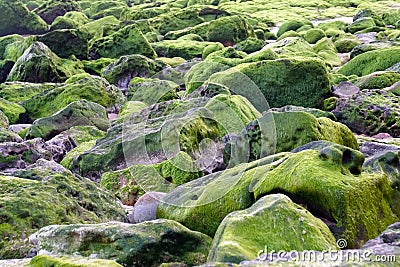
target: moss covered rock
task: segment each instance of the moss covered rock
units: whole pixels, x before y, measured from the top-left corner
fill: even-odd
[[[323,99],[331,92],[327,70],[323,61],[317,59],[303,58],[291,58],[289,59],[266,60],[255,63],[249,63],[241,64],[231,69],[221,72],[215,74],[210,77],[209,81],[220,84],[225,84],[239,72],[249,77],[258,87],[265,97],[271,107],[279,107],[287,105],[294,105],[306,107],[318,107],[322,106]]]
[[[0,127],[7,128],[9,125],[9,121],[7,116],[1,111],[0,112]]]
[[[361,17],[356,20],[347,27],[347,31],[353,34],[360,31],[364,30],[368,28],[376,26],[374,19],[370,17]]]
[[[46,140],[50,139],[56,135],[74,126],[94,126],[104,131],[108,129],[109,125],[107,113],[106,109],[102,106],[96,103],[90,102],[86,100],[78,100],[80,101],[75,101],[69,104],[64,108],[51,115],[50,117],[45,117],[34,121],[27,133],[26,138],[33,138],[40,137]]]
[[[358,149],[357,140],[348,127],[340,123],[335,122],[328,118],[324,117],[317,118],[309,113],[294,109],[293,111],[271,112],[267,113],[262,117],[248,124],[233,143],[227,145],[225,149],[226,158],[230,160],[230,164],[233,166],[241,162],[253,161],[268,155],[281,152],[290,151],[297,147],[313,141],[322,140],[328,140],[354,149]]]
[[[77,1],[73,0],[57,0],[55,1],[48,1],[36,8],[32,11],[34,12],[40,16],[47,24],[52,24],[52,23],[58,16],[62,16],[66,13],[70,11],[80,11],[80,7]]]
[[[264,247],[267,246],[268,251],[284,251],[325,250],[327,251],[336,249],[336,240],[324,222],[314,217],[311,213],[301,206],[294,203],[286,196],[282,194],[272,194],[261,198],[249,208],[241,211],[236,211],[227,215],[221,223],[214,237],[212,248],[207,261],[214,261],[240,263],[241,261],[250,260],[257,258],[259,251],[265,249]]]
[[[388,133],[394,137],[400,137],[400,109],[398,97],[392,93],[381,90],[363,90],[351,98],[340,98],[337,103],[335,110],[331,111],[334,113],[338,120],[347,125],[353,132],[370,135],[374,135],[381,132]]]
[[[389,87],[395,83],[400,80],[400,73],[392,71],[378,71],[365,76],[359,78],[355,81],[355,85],[359,87],[361,90],[366,89],[382,89],[388,87]]]
[[[17,33],[20,34],[39,34],[44,32],[48,30],[48,25],[38,16],[34,13],[29,11],[20,0],[11,0],[9,1],[2,1],[0,4],[0,10],[2,11],[2,15],[0,21],[0,36]]]
[[[16,103],[12,102],[9,101],[2,98],[0,98],[0,111],[2,111],[7,117],[10,124],[15,124],[18,122],[20,115],[25,113],[26,111],[24,107]]]
[[[36,95],[29,99],[24,101],[22,104],[27,111],[28,118],[32,120],[43,117],[47,117],[54,113],[55,110],[60,110],[69,104],[75,101],[85,99],[89,101],[97,103],[107,108],[115,104],[122,104],[124,98],[121,91],[119,91],[116,87],[112,86],[104,79],[99,77],[87,75],[79,75],[71,77],[66,83],[53,89],[48,90],[41,94]]]
[[[211,42],[201,42],[197,41],[177,40],[165,40],[160,42],[152,43],[152,46],[158,55],[164,57],[181,57],[188,60],[197,57],[202,58],[203,50],[207,47],[216,43]]]
[[[114,1],[94,1],[90,6],[85,12],[89,18],[96,20],[97,19],[111,15],[117,17],[115,18],[119,18],[121,13],[125,9],[127,8],[127,4],[122,1],[118,1],[112,0]]]
[[[180,86],[172,81],[156,79],[152,80],[151,79],[146,81],[137,83],[129,86],[127,99],[131,101],[138,101],[143,102],[147,104],[157,103],[158,102],[162,102],[179,98],[178,92],[180,91]]]
[[[4,258],[18,258],[25,257],[31,247],[28,243],[27,237],[42,227],[53,224],[80,223],[97,223],[112,220],[125,220],[125,214],[115,201],[113,196],[94,183],[86,179],[76,177],[59,165],[42,160],[40,162],[24,170],[16,172],[11,176],[1,176],[0,196],[2,207],[0,212],[2,219],[0,226],[0,255]]]
[[[310,29],[305,33],[303,38],[309,43],[312,44],[318,43],[316,42],[325,37],[326,37],[325,32],[322,30],[317,28],[315,29]]]
[[[81,26],[87,23],[89,23],[89,20],[85,14],[81,12],[77,11],[72,11],[68,12],[62,16],[58,16],[52,23],[50,27],[50,30],[71,29],[77,29]]]
[[[7,81],[16,81],[40,83],[43,82],[61,82],[76,74],[83,72],[83,66],[77,61],[62,59],[55,54],[44,44],[40,42],[35,42],[29,47],[17,61],[8,75]]]
[[[337,71],[340,75],[341,74],[348,76],[352,75],[363,76],[372,73],[376,71],[382,71],[392,66],[396,63],[400,61],[400,47],[392,47],[390,48],[382,49],[371,51],[366,52],[361,54],[357,56],[352,59]]]
[[[311,22],[307,21],[294,20],[290,20],[290,21],[285,22],[280,26],[278,31],[277,33],[277,37],[279,37],[286,32],[291,30],[295,31],[301,27],[307,24],[311,25],[312,26]]]
[[[256,38],[249,38],[245,40],[238,43],[237,42],[236,48],[237,50],[246,52],[247,53],[252,53],[258,51],[264,47],[265,43],[265,42]]]
[[[54,30],[46,34],[39,37],[38,40],[48,46],[54,53],[63,58],[67,58],[73,55],[79,59],[88,59],[88,41],[87,36],[77,30],[73,29],[64,29],[62,30]]]
[[[167,257],[169,261],[182,261],[192,265],[200,264],[205,262],[211,245],[211,238],[203,234],[196,232],[190,230],[176,222],[168,220],[157,220],[149,222],[145,222],[138,224],[128,224],[113,222],[100,224],[82,225],[57,225],[45,227],[40,230],[32,237],[38,244],[38,248],[56,253],[71,255],[77,252],[86,257],[92,254],[97,254],[100,258],[116,260],[119,263],[129,266],[137,265],[144,266],[157,266],[166,260]],[[72,237],[79,233],[82,239],[73,239]],[[177,242],[181,245],[176,246]]]
[[[315,150],[305,150],[297,153],[275,168],[271,170],[253,186],[255,199],[257,199],[267,194],[279,192],[286,194],[300,203],[304,203],[311,212],[325,219],[336,238],[344,238],[347,242],[349,248],[358,247],[371,238],[375,236],[398,218],[391,209],[393,193],[388,178],[381,173],[373,175],[364,173],[360,175],[361,166],[365,157],[359,152],[342,146],[334,145]]]
[[[91,46],[89,50],[89,55],[91,59],[97,59],[101,57],[113,58],[117,58],[124,55],[139,54],[151,58],[155,58],[156,56],[155,52],[147,40],[143,35],[136,25],[128,25],[116,32],[108,36],[97,39]]]
[[[58,84],[52,83],[43,83],[37,84],[39,83],[16,82],[6,82],[1,84],[0,85],[0,97],[6,100],[17,103],[28,99],[47,90],[53,89],[58,86]]]
[[[165,64],[159,61],[153,60],[142,55],[129,55],[127,56],[123,56],[113,63],[106,67],[103,73],[103,77],[107,79],[111,84],[114,84],[121,88],[127,89],[132,78],[137,77],[147,78],[152,76],[157,73],[162,69]]]
[[[255,37],[254,31],[252,27],[246,19],[240,16],[226,16],[228,17],[223,17],[216,20],[211,23],[208,27],[206,35],[207,35],[207,40],[213,42],[220,42],[224,44],[233,44],[246,39],[250,37]]]
[[[347,33],[348,34],[342,34],[334,38],[333,38],[335,46],[339,53],[345,53],[349,52],[355,47],[358,45],[362,44],[361,40],[360,40],[355,36],[351,34]]]
[[[108,267],[121,267],[123,266],[111,260],[99,259],[93,259],[76,256],[65,256],[57,257],[46,255],[39,255],[30,260],[29,265],[31,267],[53,266],[57,266],[80,267],[95,267],[99,266]]]
[[[66,168],[71,170],[72,168],[72,162],[76,157],[85,152],[89,150],[96,144],[96,140],[90,140],[92,141],[83,142],[79,144],[74,148],[67,153],[64,157],[60,163],[60,164]]]

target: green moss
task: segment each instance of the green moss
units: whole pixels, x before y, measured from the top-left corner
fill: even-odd
[[[374,19],[370,17],[363,17],[356,20],[351,24],[347,27],[347,31],[351,33],[355,33],[366,29],[372,27],[376,26]]]
[[[152,43],[152,46],[158,55],[162,57],[181,57],[187,60],[197,57],[202,57],[203,51],[205,48],[211,45],[213,45],[216,43],[208,42],[191,41],[183,40],[165,40],[160,42]]]
[[[35,42],[26,50],[21,57],[19,57],[8,76],[7,81],[19,81],[39,83],[46,82],[61,82],[76,74],[83,72],[81,63],[75,59],[76,60],[61,59],[55,54],[44,44],[40,42]]]
[[[90,149],[96,144],[96,140],[92,140],[92,141],[85,142],[81,142],[78,146],[69,151],[64,157],[62,161],[59,163],[63,166],[68,169],[71,169],[72,163],[72,162],[74,159],[76,157],[81,154]]]
[[[219,51],[225,48],[224,47],[221,43],[216,43],[214,44],[210,44],[212,45],[207,46],[203,49],[202,56],[203,59],[207,58],[208,56],[209,55],[214,52]]]
[[[382,89],[388,87],[392,85],[396,82],[400,80],[400,73],[387,71],[381,71],[383,72],[378,71],[380,72],[375,72],[371,74],[361,77],[356,80],[355,85],[359,87],[361,90],[364,89]]]
[[[387,10],[383,15],[382,13],[382,18],[384,22],[388,25],[395,25],[398,20],[399,22],[400,18],[400,11],[398,9],[394,9],[392,10]]]
[[[0,3],[0,9],[4,12],[0,19],[0,36],[11,34],[40,34],[48,30],[48,25],[38,16],[34,13],[28,10],[21,1],[17,0],[12,0],[8,1],[4,1]]]
[[[185,61],[186,60],[181,57],[174,57],[170,58],[166,57],[159,57],[156,59],[172,67],[175,67],[185,62]]]
[[[312,26],[311,22],[307,21],[294,20],[290,20],[282,24],[279,28],[277,35],[278,38],[283,34],[286,32],[291,31],[295,31],[301,27],[306,24],[311,24],[311,26]]]
[[[67,58],[73,55],[79,59],[88,59],[88,40],[86,34],[75,29],[63,29],[61,30],[54,30],[48,33],[38,37],[38,41],[42,42],[46,45],[56,54],[62,58]]]
[[[109,123],[106,109],[101,105],[82,99],[84,100],[75,101],[69,104],[64,108],[54,113],[50,116],[41,118],[34,121],[27,133],[26,138],[35,138],[40,137],[46,140],[50,139],[56,135],[75,126],[94,126],[102,130],[107,130],[109,126]]]
[[[372,175],[364,174],[357,176],[351,174],[352,170],[343,165],[349,156],[352,160],[356,157],[362,157],[362,153],[342,148],[331,147],[320,151],[312,150],[306,150],[298,153],[287,160],[264,176],[254,187],[254,194],[256,198],[278,191],[300,200],[310,208],[336,224],[337,228],[335,232],[336,238],[344,238],[348,243],[349,248],[358,247],[371,238],[377,235],[396,219],[390,208],[391,189],[387,178],[381,174]]]
[[[270,49],[282,57],[293,56],[297,56],[316,57],[316,55],[313,50],[312,46],[306,42],[303,38],[299,37],[287,37],[274,43],[268,46]]]
[[[325,32],[330,29],[342,30],[343,31],[345,30],[347,25],[346,24],[345,22],[340,20],[336,20],[336,21],[325,22],[321,23],[318,24],[317,28],[319,28],[325,31]]]
[[[0,112],[0,127],[7,128],[9,125],[9,121],[7,116],[1,111]]]
[[[51,83],[40,83],[42,84],[34,83],[12,82],[8,82],[0,84],[0,97],[6,100],[14,102],[20,102],[28,99],[36,95],[48,90],[54,89],[58,85]]]
[[[5,57],[3,56],[6,50],[7,46],[15,42],[20,42],[24,40],[24,37],[20,36],[22,35],[15,34],[11,34],[13,35],[9,35],[1,37],[0,38],[0,59],[5,59]]]
[[[317,43],[318,41],[326,36],[323,30],[319,29],[309,29],[305,34],[303,38],[308,42],[308,43],[313,44]]]
[[[125,9],[127,9],[127,5],[124,3],[120,1],[106,1],[108,2],[100,1],[94,1],[91,5],[85,12],[88,17],[95,20],[103,17],[110,16],[114,16],[119,19],[121,12]]]
[[[2,258],[20,258],[25,256],[31,247],[26,237],[33,233],[42,227],[52,224],[56,224],[92,222],[99,222],[111,220],[124,220],[125,216],[124,213],[114,200],[113,196],[105,191],[100,189],[96,184],[86,179],[77,178],[70,173],[57,173],[48,169],[44,168],[43,173],[38,176],[34,175],[35,169],[29,170],[24,170],[17,175],[28,177],[27,179],[5,176],[0,176],[0,198],[2,205],[0,212],[2,219],[0,226],[0,254]],[[28,179],[38,179],[38,181]]]
[[[241,261],[250,260],[257,258],[259,251],[263,251],[266,246],[268,251],[286,251],[323,250],[327,251],[337,249],[336,240],[325,223],[315,217],[303,207],[294,203],[286,196],[282,194],[271,194],[260,199],[248,209],[233,212],[226,216],[219,227],[215,235],[212,248],[207,261],[214,261],[240,263]]]
[[[257,51],[264,47],[265,44],[264,41],[260,40],[256,38],[249,38],[245,40],[238,43],[237,44],[236,49],[240,51],[243,51],[247,53],[252,53]]]
[[[85,24],[89,23],[89,20],[85,14],[81,12],[77,11],[72,11],[65,13],[64,16],[58,16],[52,23],[50,28],[51,30],[64,29],[77,29],[81,26]]]
[[[292,30],[290,30],[285,32],[277,38],[278,41],[289,37],[298,37],[302,36],[297,32]]]
[[[223,17],[216,20],[209,25],[207,33],[207,40],[214,42],[220,42],[224,44],[235,43],[246,39],[250,37],[255,37],[254,31],[252,27],[244,17],[238,16],[230,16],[228,17]]]
[[[119,20],[113,16],[109,16],[102,18],[85,24],[79,27],[79,31],[85,32],[91,37],[97,39],[103,37],[103,28],[104,28],[112,26],[116,26],[120,24]]]
[[[95,59],[102,57],[113,58],[117,58],[124,55],[135,54],[140,54],[150,58],[155,58],[156,54],[145,37],[143,36],[142,32],[138,29],[136,25],[129,25],[124,27],[118,31],[110,35],[96,40],[91,46],[89,50],[90,58]]]
[[[128,94],[127,96],[128,100],[139,101],[145,103],[149,105],[170,100],[179,98],[178,93],[180,89],[179,85],[171,81],[154,79],[154,80],[149,79],[143,82],[136,83],[129,86],[128,90]]]
[[[58,16],[62,16],[66,13],[70,11],[80,11],[80,7],[76,0],[64,0],[62,1],[48,1],[44,3],[34,10],[34,12],[40,16],[47,24],[51,24]]]
[[[220,50],[214,52],[208,55],[205,61],[208,62],[213,62],[218,63],[229,66],[235,66],[241,63],[243,59],[247,57],[247,55],[245,52],[239,51],[231,47],[227,47]]]
[[[87,61],[89,60],[83,60],[82,63],[86,72],[95,75],[99,75],[100,77],[102,73],[103,73],[107,66],[115,62],[115,59],[107,58],[99,58],[101,59]]]
[[[321,60],[305,58],[292,58],[288,59],[266,60],[254,63],[249,63],[241,64],[231,69],[214,74],[209,80],[220,84],[224,84],[235,75],[239,72],[244,74],[250,78],[264,95],[270,106],[271,107],[279,107],[287,105],[294,105],[306,107],[320,107],[325,96],[330,93],[330,86],[327,71],[325,65]]]
[[[99,258],[113,259],[125,266],[158,266],[167,259],[171,261],[179,261],[186,262],[189,266],[199,265],[205,262],[211,243],[211,238],[203,234],[196,232],[190,230],[176,222],[168,220],[155,220],[136,224],[132,224],[113,222],[101,224],[83,225],[85,224],[71,225],[59,225],[42,229],[36,234],[41,248],[50,251],[56,251],[59,253],[70,255],[77,252],[86,257],[93,254],[99,255]],[[73,238],[79,232],[82,239]],[[178,246],[173,244],[181,244]]]
[[[37,118],[46,117],[63,108],[72,102],[83,99],[97,103],[107,108],[113,104],[121,104],[124,100],[121,91],[114,87],[109,85],[107,81],[99,77],[84,75],[82,78],[72,83],[67,83],[62,86],[46,91],[27,100],[22,103],[22,106],[26,109],[29,116],[32,120]]]
[[[100,259],[89,259],[81,257],[61,256],[63,257],[54,257],[46,255],[41,255],[33,258],[29,263],[28,267],[41,267],[45,266],[62,267],[95,267],[99,266],[110,267],[121,267],[123,266],[112,260]]]
[[[338,70],[338,73],[348,76],[353,75],[362,76],[367,75],[376,71],[381,71],[386,69],[390,67],[396,63],[400,61],[400,48],[396,47],[389,48],[370,51],[366,52],[359,55],[355,57]]]
[[[343,34],[336,37],[334,38],[334,42],[335,46],[339,53],[345,53],[349,52],[355,47],[358,45],[362,44],[362,43],[356,36],[349,34]]]
[[[20,115],[25,113],[26,111],[24,107],[16,103],[12,102],[9,101],[2,98],[0,98],[0,109],[7,117],[10,123],[11,124],[15,124],[18,122],[19,118]]]
[[[74,126],[64,132],[66,134],[71,138],[79,145],[83,143],[93,141],[102,137],[104,137],[105,133],[105,132],[100,130],[97,128],[93,126]]]
[[[335,109],[338,99],[335,97],[331,97],[329,98],[328,98],[324,100],[323,109],[324,110],[329,111],[333,111],[331,110]]]

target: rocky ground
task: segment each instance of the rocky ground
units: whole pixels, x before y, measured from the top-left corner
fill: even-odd
[[[397,1],[329,1],[129,0],[92,1],[88,0],[0,0],[0,266],[323,266],[398,266],[400,255],[400,5]],[[304,251],[316,254],[317,259],[300,261],[296,254]],[[325,252],[336,253],[336,258],[323,257]],[[348,258],[349,253],[366,257]]]

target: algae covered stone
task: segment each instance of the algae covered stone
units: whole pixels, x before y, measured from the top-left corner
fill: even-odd
[[[80,62],[60,58],[56,55],[44,44],[40,42],[35,42],[29,47],[17,61],[11,70],[6,81],[15,81],[39,83],[44,82],[62,82],[74,75],[83,72]]]
[[[94,183],[86,179],[76,177],[59,165],[40,159],[40,163],[24,170],[12,173],[14,176],[1,176],[0,196],[2,207],[0,212],[2,219],[0,226],[0,254],[2,258],[18,258],[25,257],[31,247],[27,242],[27,237],[42,227],[52,224],[79,223],[97,223],[112,220],[125,220],[125,214],[115,201],[114,197]]]
[[[18,0],[11,0],[9,1],[2,1],[0,4],[1,15],[0,18],[0,36],[17,33],[22,34],[39,34],[44,32],[48,30],[48,25],[38,16],[34,13],[28,10],[22,2]]]
[[[125,55],[135,54],[139,54],[151,58],[155,58],[156,54],[152,47],[142,33],[137,27],[136,25],[128,25],[116,32],[108,36],[97,39],[91,46],[89,50],[89,55],[91,59],[97,59],[101,57],[116,58]]]
[[[85,100],[81,100],[79,101],[75,101],[69,104],[63,109],[58,111],[49,117],[45,117],[34,121],[27,133],[26,138],[32,138],[41,137],[47,140],[64,131],[74,126],[95,126],[101,130],[108,130],[109,125],[106,108],[96,103]]]
[[[55,225],[44,227],[30,237],[31,241],[36,243],[38,249],[45,250],[66,255],[71,255],[78,253],[87,257],[93,254],[97,254],[99,258],[116,260],[119,263],[128,266],[157,266],[165,261],[166,257],[170,261],[182,261],[191,265],[197,265],[205,262],[211,245],[211,238],[203,234],[196,232],[190,230],[178,223],[170,220],[157,220],[136,224],[132,224],[113,222],[97,224]],[[82,237],[78,239],[72,238],[78,234]]]
[[[236,211],[227,215],[221,223],[215,235],[212,248],[207,261],[215,261],[239,263],[244,260],[252,260],[257,257],[259,252],[268,249],[268,251],[279,251],[328,250],[332,250],[336,249],[336,241],[329,229],[321,220],[316,218],[308,211],[299,205],[294,203],[286,196],[282,194],[272,194],[261,198],[249,208],[241,211]]]
[[[331,91],[327,70],[323,61],[317,59],[303,58],[287,58],[289,59],[266,60],[258,62],[241,64],[233,68],[233,70],[228,70],[214,74],[210,77],[209,81],[221,84],[227,83],[237,75],[237,71],[249,77],[264,95],[270,107],[281,107],[287,105],[294,105],[306,107],[321,107],[323,100]]]
[[[40,255],[31,259],[28,266],[35,267],[39,267],[51,265],[54,266],[58,266],[79,267],[95,267],[99,266],[106,267],[121,267],[123,266],[112,260],[98,259],[93,259],[76,256],[65,256],[57,257],[46,255]]]

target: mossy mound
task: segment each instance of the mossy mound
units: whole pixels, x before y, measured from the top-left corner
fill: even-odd
[[[179,98],[178,93],[180,89],[179,85],[171,81],[154,79],[154,80],[149,79],[143,82],[136,83],[129,86],[127,98],[131,101],[139,101],[148,104],[162,102]]]
[[[12,0],[8,1],[2,1],[0,4],[0,10],[2,10],[2,15],[0,19],[0,36],[11,34],[39,34],[43,33],[48,30],[48,25],[38,16],[34,13],[28,10],[22,2],[18,0]]]
[[[46,23],[50,25],[58,16],[62,16],[68,12],[71,11],[79,11],[81,10],[79,5],[77,1],[73,0],[58,0],[54,1],[48,1],[44,3],[40,6],[34,9],[33,12],[40,16]]]
[[[76,256],[65,256],[57,257],[46,255],[39,255],[30,260],[29,265],[31,267],[36,267],[51,266],[58,267],[56,266],[73,267],[95,267],[99,266],[108,267],[121,267],[123,266],[111,260],[99,259],[93,259]]]
[[[119,263],[128,266],[157,266],[166,260],[167,257],[169,261],[181,261],[191,265],[197,265],[205,262],[211,245],[211,238],[203,234],[196,232],[190,230],[176,222],[168,220],[156,220],[137,224],[129,224],[114,222],[99,224],[84,225],[80,224],[76,225],[57,225],[45,227],[35,233],[34,238],[38,244],[38,248],[56,253],[71,255],[77,252],[86,257],[92,254],[96,254],[103,259],[110,259],[115,260]],[[78,239],[72,237],[79,233],[82,238]],[[181,245],[176,246],[177,242]]]
[[[16,82],[8,82],[0,84],[0,97],[6,100],[17,103],[28,99],[32,97],[45,91],[53,89],[59,85],[54,83],[38,83]]]
[[[353,97],[348,99],[339,99],[335,109],[332,112],[334,113],[338,120],[347,125],[352,131],[372,136],[378,133],[388,133],[394,137],[400,137],[400,110],[398,96],[394,95],[393,93],[374,89],[376,90],[363,90]]]
[[[91,149],[96,144],[96,140],[90,140],[92,141],[83,142],[79,144],[74,148],[67,153],[64,157],[60,163],[62,166],[70,170],[72,169],[72,163],[75,158],[81,154]]]
[[[101,57],[112,58],[117,58],[124,55],[138,54],[154,59],[156,56],[155,52],[147,40],[143,35],[136,25],[129,25],[124,27],[118,31],[108,36],[100,38],[94,41],[89,50],[89,55],[91,59],[97,59]]]
[[[252,27],[246,19],[240,16],[226,16],[228,17],[223,17],[216,20],[210,23],[208,27],[206,35],[208,41],[215,42],[219,42],[225,44],[232,44],[237,43],[246,39],[250,37],[255,37],[254,31]]]
[[[392,66],[396,63],[400,61],[400,47],[392,47],[390,48],[382,49],[371,51],[366,52],[361,54],[357,56],[352,59],[337,71],[340,74],[347,75],[345,76],[355,75],[359,76],[359,77],[370,74],[376,71],[382,71]]]
[[[165,64],[159,61],[153,60],[142,55],[129,55],[127,56],[123,56],[113,63],[106,67],[103,73],[103,77],[108,80],[112,84],[114,84],[121,88],[127,88],[132,78],[137,77],[147,78],[152,76],[158,72],[161,71]]]
[[[102,106],[96,103],[90,102],[86,100],[78,100],[80,101],[75,101],[69,104],[64,108],[51,115],[50,117],[45,117],[34,121],[27,133],[26,138],[35,138],[40,137],[46,140],[50,139],[56,135],[74,126],[94,126],[101,130],[107,130],[109,126],[108,118],[106,109]]]
[[[10,124],[14,124],[18,122],[19,120],[20,115],[25,113],[26,111],[24,107],[16,103],[12,102],[9,101],[2,98],[0,98],[0,111],[2,111],[7,117]]]
[[[113,16],[108,16],[103,18],[89,22],[79,27],[78,30],[83,31],[81,32],[86,32],[91,39],[90,44],[92,44],[95,40],[107,35],[107,29],[110,28],[114,28],[117,27],[118,29],[121,22],[118,19]]]
[[[285,32],[292,31],[290,30],[295,31],[301,27],[308,24],[312,26],[312,23],[308,21],[292,20],[289,21],[285,22],[279,27],[277,34],[278,39],[282,34],[284,34]]]
[[[322,140],[326,140],[350,147],[354,149],[358,149],[357,140],[348,127],[325,117],[321,117],[317,118],[309,113],[294,109],[293,111],[271,112],[267,113],[262,117],[249,123],[239,134],[236,140],[225,147],[226,159],[230,161],[231,166],[235,166],[239,163],[256,160],[271,154],[290,151],[297,147],[313,141]]]
[[[128,8],[128,6],[122,1],[118,1],[112,0],[114,1],[106,1],[108,2],[100,1],[94,1],[87,10],[85,10],[86,15],[90,18],[95,20],[108,16],[114,16],[117,18],[119,18],[121,14],[124,10]]]
[[[318,150],[305,150],[297,153],[270,171],[254,185],[254,195],[256,199],[268,194],[280,192],[289,196],[300,203],[304,203],[311,212],[325,219],[336,238],[344,238],[347,242],[349,248],[359,247],[368,240],[376,236],[394,221],[398,219],[391,209],[393,193],[387,177],[381,173],[373,175],[363,173],[359,175],[364,158],[360,152],[344,147],[334,145],[324,147]]]
[[[334,38],[333,38],[335,46],[339,53],[345,53],[349,52],[355,47],[358,45],[362,44],[362,43],[356,36],[346,33],[348,34],[342,34]]]
[[[8,75],[7,81],[17,81],[38,83],[47,82],[62,82],[74,75],[83,72],[81,63],[77,61],[62,59],[55,54],[44,44],[40,42],[35,42],[29,47],[17,61]]]
[[[121,92],[115,87],[110,85],[105,79],[98,77],[85,74],[86,75],[79,75],[71,77],[66,83],[53,89],[46,91],[41,94],[36,95],[21,104],[26,108],[28,117],[32,120],[49,116],[54,113],[54,111],[60,110],[72,102],[83,99],[97,103],[107,108],[114,104],[122,104],[124,98]]]
[[[395,83],[400,80],[400,73],[391,71],[378,71],[365,76],[361,77],[356,80],[354,84],[360,88],[361,90],[366,89],[382,89],[388,87],[389,87]]]
[[[265,45],[264,41],[261,40],[256,38],[249,38],[245,40],[238,43],[237,42],[236,48],[237,50],[242,51],[246,53],[252,53],[261,50],[264,46]]]
[[[249,63],[241,64],[231,69],[221,72],[215,74],[210,77],[209,81],[219,84],[229,84],[228,81],[238,74],[237,72],[244,74],[250,78],[264,95],[270,107],[281,107],[287,105],[294,105],[306,107],[321,107],[323,100],[331,92],[327,70],[323,61],[317,59],[303,58],[287,58],[289,59],[266,60],[254,63]]]
[[[62,16],[58,16],[52,23],[50,27],[50,30],[73,29],[77,29],[81,26],[87,23],[89,23],[89,20],[85,14],[81,12],[77,11],[72,11],[68,12]]]
[[[376,25],[374,19],[370,17],[361,17],[356,20],[347,27],[347,31],[353,34],[360,31],[364,30],[371,27],[375,27]]]
[[[261,198],[249,208],[241,211],[236,211],[227,215],[221,223],[214,237],[212,248],[207,261],[214,261],[238,263],[245,260],[252,260],[257,258],[259,251],[267,247],[268,251],[287,251],[322,250],[329,251],[337,248],[336,241],[329,229],[324,222],[316,218],[303,207],[294,203],[286,196],[282,194],[272,194]]]
[[[67,58],[73,55],[79,59],[88,59],[88,40],[85,34],[74,29],[64,29],[62,30],[54,30],[42,36],[38,37],[38,41],[42,42],[51,49],[54,53],[63,58]]]
[[[197,41],[177,40],[165,40],[160,42],[152,43],[152,46],[158,55],[162,57],[181,57],[188,60],[197,57],[202,58],[203,50],[207,47],[216,43],[211,42],[201,42]]]
[[[8,176],[1,176],[0,197],[2,205],[0,231],[1,240],[0,245],[0,254],[2,258],[20,258],[25,257],[31,247],[27,242],[27,237],[42,227],[53,224],[78,223],[96,223],[111,220],[125,220],[125,214],[115,201],[113,196],[89,180],[76,177],[60,166],[53,170],[51,166],[56,164],[41,160],[41,165],[38,164],[13,174],[23,178]]]
[[[315,44],[316,43],[321,39],[325,37],[326,37],[325,32],[322,30],[317,28],[315,29],[310,29],[305,33],[303,38],[309,43],[311,44]]]
[[[334,44],[331,39],[325,37],[321,39],[313,46],[313,50],[316,52],[318,56],[324,60],[328,65],[333,66],[341,66],[342,64],[340,57],[338,56],[338,52]]]
[[[352,59],[358,55],[363,53],[366,52],[375,50],[388,48],[392,46],[392,44],[388,42],[373,42],[375,43],[362,44],[358,45],[352,49],[350,55],[350,59]]]

